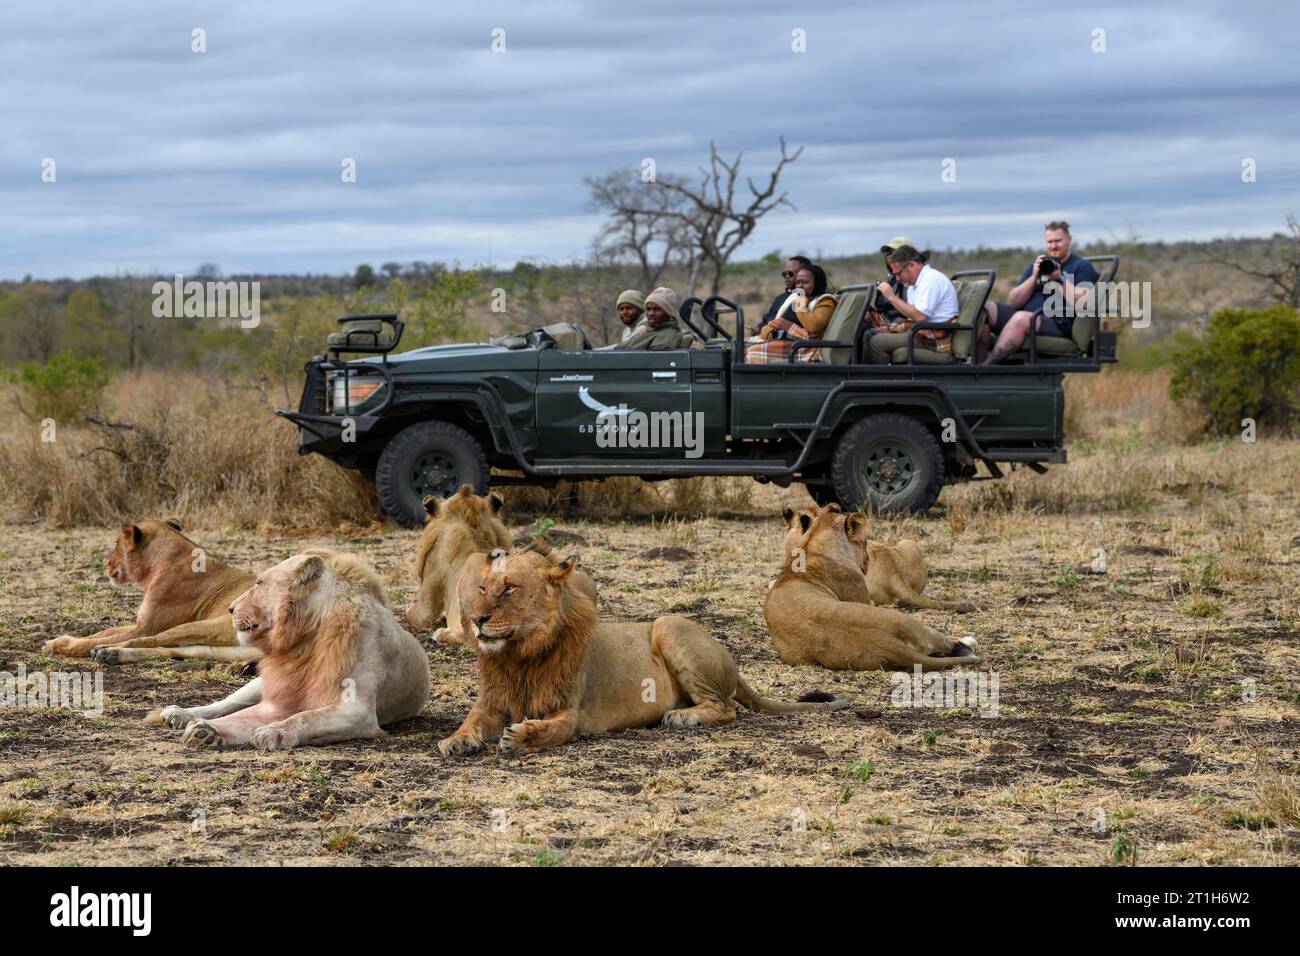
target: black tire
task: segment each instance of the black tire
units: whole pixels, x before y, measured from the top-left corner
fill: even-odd
[[[819,507],[824,507],[829,504],[841,503],[832,485],[827,482],[820,482],[808,481],[803,483],[806,490],[809,495]]]
[[[831,480],[841,503],[846,507],[878,513],[925,513],[937,500],[945,481],[945,464],[940,446],[934,435],[917,420],[897,413],[876,413],[851,426],[840,439],[831,463]]]
[[[489,467],[483,447],[464,429],[447,422],[432,421],[414,424],[401,431],[388,442],[378,460],[375,475],[376,489],[382,506],[393,519],[407,527],[420,527],[425,523],[426,511],[422,503],[424,497],[431,494],[441,498],[450,497],[462,484],[471,484],[477,494],[486,494],[489,482]]]

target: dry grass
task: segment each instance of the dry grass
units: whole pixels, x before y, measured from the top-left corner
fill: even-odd
[[[546,532],[593,572],[608,620],[645,620],[670,611],[699,619],[728,646],[752,684],[781,698],[820,688],[854,700],[853,712],[780,718],[743,713],[733,725],[696,732],[645,729],[591,738],[542,755],[513,760],[492,752],[462,761],[442,760],[433,745],[459,725],[477,690],[470,654],[427,645],[435,692],[424,713],[381,740],[274,754],[185,752],[173,734],[139,723],[153,706],[214,700],[244,680],[228,666],[171,661],[106,670],[107,708],[100,719],[47,710],[8,712],[0,729],[0,864],[352,863],[659,864],[667,863],[1068,865],[1295,864],[1300,853],[1297,776],[1300,771],[1300,487],[1294,477],[1300,442],[1184,446],[1127,415],[1161,394],[1121,376],[1092,395],[1069,466],[947,489],[934,516],[877,519],[875,536],[919,539],[930,567],[930,594],[976,599],[980,613],[919,612],[925,622],[954,635],[973,634],[1000,681],[999,715],[985,720],[969,709],[894,708],[889,675],[786,667],[774,654],[761,614],[764,590],[778,563],[782,506],[804,504],[802,491],[738,482],[658,484],[624,481],[548,492],[510,488],[510,519],[515,533]],[[60,632],[84,633],[132,617],[138,594],[109,589],[99,569],[119,514],[112,512],[84,531],[11,523],[0,546],[0,670],[66,667],[39,655],[41,641]],[[200,544],[240,567],[259,568],[320,543],[355,551],[376,564],[398,606],[409,600],[416,533],[362,522],[307,535],[256,533],[259,517],[189,498]],[[207,830],[192,832],[198,810]]]
[[[373,492],[358,476],[316,456],[298,456],[295,430],[248,390],[232,388],[191,374],[157,372],[118,378],[109,397],[108,420],[130,428],[97,426],[85,422],[57,423],[54,442],[41,441],[41,426],[15,417],[7,434],[0,437],[0,491],[16,519],[38,519],[53,527],[102,524],[136,516],[172,515],[191,523],[259,528],[292,526],[331,527],[345,521],[368,522],[380,514]]]

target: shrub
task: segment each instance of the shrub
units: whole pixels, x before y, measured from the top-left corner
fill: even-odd
[[[97,357],[77,357],[68,349],[57,353],[46,363],[29,362],[20,367],[12,377],[19,391],[18,408],[28,417],[34,419],[50,418],[60,423],[70,423],[92,413],[98,409],[110,376]]]
[[[1176,349],[1169,393],[1175,399],[1188,398],[1197,404],[1206,415],[1209,430],[1220,435],[1240,431],[1243,418],[1253,418],[1258,425],[1288,430],[1294,427],[1300,412],[1300,312],[1292,308],[1277,306],[1261,310],[1226,309],[1216,313],[1207,326],[1205,337]]]

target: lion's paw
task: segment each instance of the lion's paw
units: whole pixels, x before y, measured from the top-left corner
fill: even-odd
[[[213,749],[220,748],[224,742],[221,733],[214,725],[203,719],[197,717],[186,726],[181,742],[184,746],[196,748]]]
[[[162,709],[159,716],[164,725],[174,730],[184,731],[191,722],[197,719],[187,710],[176,705],[171,705]]]
[[[502,733],[499,744],[499,749],[502,753],[513,754],[519,754],[531,749],[528,743],[530,735],[530,725],[540,722],[535,719],[529,719],[521,722],[509,725]]]
[[[664,726],[672,728],[689,728],[698,727],[700,722],[698,714],[685,710],[673,710],[666,713],[661,722]]]
[[[264,725],[254,729],[252,736],[253,745],[260,751],[267,752],[283,749],[290,749],[294,746],[294,742],[288,732],[282,728],[278,728],[272,725]]]
[[[454,735],[439,741],[438,746],[439,751],[443,757],[461,756],[481,750],[483,746],[483,741],[477,733],[472,735]]]
[[[63,656],[74,657],[86,656],[86,650],[80,646],[84,643],[81,639],[68,635],[64,635],[44,642],[41,648],[41,653]]]
[[[460,631],[452,629],[448,627],[441,627],[434,631],[431,638],[434,643],[448,646],[463,645],[466,643]]]
[[[113,665],[123,663],[119,648],[110,646],[100,646],[93,649],[90,654],[90,658],[102,664]]]

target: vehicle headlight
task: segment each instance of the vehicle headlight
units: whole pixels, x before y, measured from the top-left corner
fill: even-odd
[[[333,374],[331,393],[331,409],[334,414],[349,412],[357,408],[374,395],[385,385],[384,381],[380,376],[361,373],[347,373],[342,372]]]

